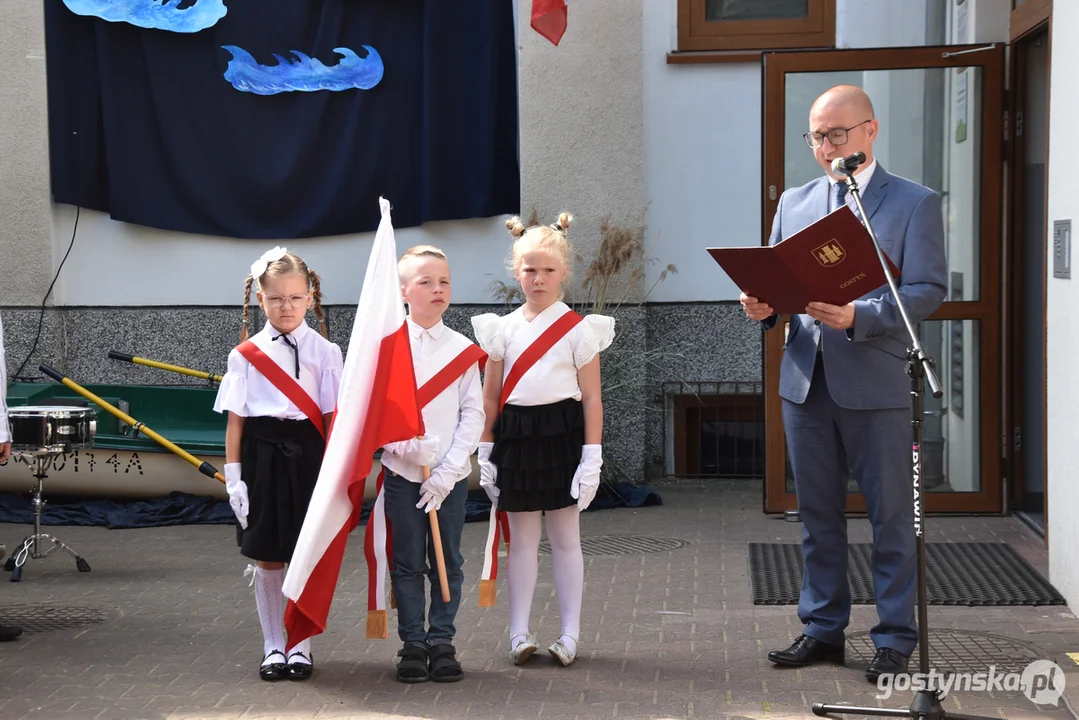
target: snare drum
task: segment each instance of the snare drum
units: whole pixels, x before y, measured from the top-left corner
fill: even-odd
[[[52,406],[10,407],[8,413],[12,434],[12,452],[30,454],[64,453],[91,447],[96,433],[96,409],[88,407]]]

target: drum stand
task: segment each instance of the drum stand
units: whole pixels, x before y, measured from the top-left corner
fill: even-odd
[[[22,573],[22,567],[28,559],[45,559],[57,549],[63,550],[74,558],[79,572],[89,572],[91,569],[88,563],[68,546],[57,538],[49,534],[41,532],[41,516],[45,501],[41,499],[42,483],[47,477],[46,471],[58,453],[33,453],[33,473],[36,480],[32,495],[32,503],[34,510],[34,533],[26,536],[5,563],[4,569],[11,572],[11,582],[20,582]],[[41,541],[49,541],[54,545],[45,551],[41,552]]]

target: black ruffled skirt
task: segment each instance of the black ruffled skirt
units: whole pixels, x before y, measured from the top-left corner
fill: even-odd
[[[572,480],[581,459],[584,442],[584,416],[581,403],[572,398],[554,404],[535,406],[505,405],[493,428],[495,440],[490,460],[498,468],[499,510],[505,512],[526,512],[562,509],[577,503],[570,493]]]
[[[288,420],[269,417],[250,417],[245,419],[241,444],[242,479],[247,484],[249,500],[248,528],[242,530],[237,524],[238,542],[243,556],[262,562],[290,562],[319,473],[325,448],[323,437],[309,420]]]

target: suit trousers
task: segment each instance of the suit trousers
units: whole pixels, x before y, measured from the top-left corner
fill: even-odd
[[[917,588],[916,544],[913,525],[913,482],[911,468],[911,438],[910,409],[852,410],[838,406],[829,392],[823,366],[823,357],[817,356],[808,396],[802,405],[783,399],[783,419],[803,530],[803,580],[798,611],[800,619],[806,626],[805,634],[830,644],[843,645],[850,616],[851,598],[847,575],[847,526],[845,509],[850,472],[856,476],[873,530],[872,576],[879,621],[870,631],[876,647],[888,647],[910,657],[918,639],[915,616]]]

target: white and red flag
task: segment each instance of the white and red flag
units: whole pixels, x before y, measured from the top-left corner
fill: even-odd
[[[381,218],[368,263],[344,366],[337,404],[319,476],[282,589],[288,600],[285,616],[289,650],[301,641],[324,631],[342,563],[348,535],[359,523],[366,479],[370,473],[376,451],[385,444],[410,439],[424,432],[397,267],[397,254],[388,201],[380,197]]]

